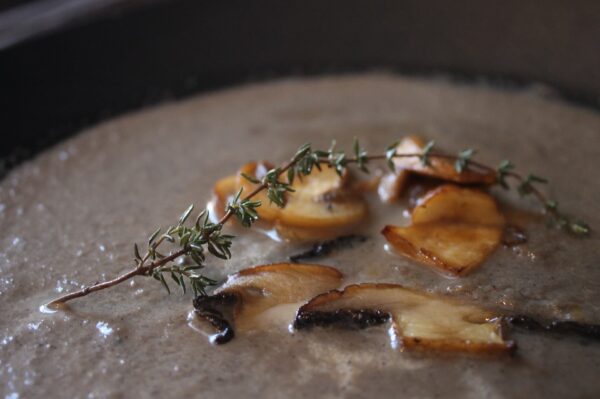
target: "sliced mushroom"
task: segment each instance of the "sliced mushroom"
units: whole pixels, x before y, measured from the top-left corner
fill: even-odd
[[[242,176],[242,173],[258,180],[262,179],[268,170],[274,166],[265,161],[261,162],[251,162],[246,164],[240,169],[236,175],[227,176],[217,181],[213,189],[214,195],[216,202],[216,210],[219,215],[224,214],[227,204],[238,191],[243,187],[243,196],[248,194],[255,190],[258,184],[253,183]],[[278,216],[281,209],[271,202],[266,195],[266,191],[261,191],[254,196],[253,200],[261,202],[261,206],[257,208],[260,219],[266,221],[274,221]]]
[[[279,218],[279,223],[284,226],[302,228],[331,228],[352,225],[362,220],[367,215],[367,204],[361,196],[344,186],[344,181],[348,178],[338,176],[333,168],[324,168],[320,171],[315,169],[312,173],[301,180],[296,179],[292,187],[296,190],[288,196],[288,201],[283,209]]]
[[[405,227],[386,226],[382,233],[395,250],[417,261],[437,268],[453,275],[461,275],[467,273],[483,262],[488,255],[497,247],[502,235],[501,230],[493,227],[462,224],[435,223],[437,224],[417,225]]]
[[[253,199],[263,203],[257,210],[261,220],[274,223],[279,234],[287,238],[316,241],[330,238],[347,233],[352,227],[365,218],[368,209],[366,203],[360,194],[347,186],[348,175],[339,176],[332,168],[324,167],[320,170],[314,168],[310,175],[295,179],[292,187],[295,191],[286,194],[284,207],[280,208],[270,202],[265,191],[257,193]],[[244,178],[242,173],[260,180],[272,166],[264,162],[245,164],[233,185],[230,178],[221,179],[215,187],[215,191],[218,203],[222,210],[230,197],[238,191],[240,187],[244,187],[244,193],[250,193],[258,186]]]
[[[386,226],[381,232],[395,250],[404,255],[421,263],[432,266],[456,276],[465,274],[482,263],[501,241],[505,219],[499,210],[495,201],[490,195],[478,190],[463,188],[453,185],[444,185],[428,193],[412,211],[412,225],[406,227]]]
[[[493,185],[496,181],[496,174],[492,171],[480,171],[467,168],[460,172],[456,170],[454,163],[451,159],[447,159],[435,157],[430,157],[428,165],[424,165],[419,156],[412,156],[410,157],[398,157],[393,160],[396,170],[395,174],[390,173],[382,178],[378,191],[380,198],[385,202],[393,202],[402,194],[408,183],[408,178],[410,174],[415,174],[463,185]],[[426,144],[423,139],[417,136],[409,136],[402,139],[396,148],[396,154],[422,154]]]
[[[326,266],[286,263],[258,266],[243,270],[230,276],[224,284],[210,296],[195,298],[194,305],[196,314],[211,324],[218,332],[210,338],[213,343],[226,343],[234,337],[234,330],[241,331],[261,330],[275,325],[286,326],[293,321],[295,312],[301,304],[318,294],[338,287],[343,275],[336,269]]]
[[[431,157],[429,161],[429,165],[424,165],[422,161],[419,157],[394,158],[394,163],[399,170],[408,170],[414,173],[460,184],[477,184],[490,185],[496,183],[496,173],[493,171],[478,171],[466,169],[461,172],[457,172],[453,160],[435,157]],[[422,138],[415,136],[409,136],[402,139],[396,149],[396,154],[408,154],[421,153],[426,145]]]
[[[293,327],[299,330],[315,326],[336,326],[346,328],[364,328],[374,325],[383,324],[391,320],[390,335],[393,347],[399,345],[403,348],[413,349],[486,353],[505,352],[515,349],[515,343],[503,339],[501,320],[499,316],[484,309],[449,298],[422,293],[394,284],[360,284],[348,286],[342,291],[336,290],[317,296],[299,309]]]
[[[313,199],[319,199],[328,193],[347,188],[347,184],[350,180],[350,175],[346,170],[341,176],[334,170],[336,169],[326,166],[321,166],[321,169],[313,168],[311,172],[308,176],[297,176],[294,180],[292,187],[296,192],[296,198],[303,197]]]
[[[401,196],[404,191],[411,173],[407,170],[398,170],[397,173],[389,173],[383,176],[380,181],[377,190],[378,195],[381,201],[387,203],[395,202]]]
[[[480,190],[460,187],[455,185],[448,184],[439,187],[428,192],[417,204],[412,213],[411,217],[413,224],[421,224],[438,222],[461,223],[496,226],[502,226],[506,223],[503,215],[499,210],[498,206],[494,198],[488,194]]]

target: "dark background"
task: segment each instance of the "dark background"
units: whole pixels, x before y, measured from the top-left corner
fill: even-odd
[[[289,75],[316,74],[385,68],[413,74],[445,73],[460,79],[472,80],[484,77],[500,84],[544,83],[556,88],[566,99],[596,108],[600,103],[600,2],[596,1],[430,1],[408,0],[284,1],[278,0],[234,1],[174,0],[112,9],[50,33],[41,34],[0,50],[0,127],[2,134],[0,157],[8,167],[86,125],[146,104],[238,83]]]

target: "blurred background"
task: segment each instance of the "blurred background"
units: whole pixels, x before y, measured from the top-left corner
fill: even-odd
[[[383,69],[421,75],[442,74],[461,80],[476,81],[483,79],[502,85],[543,84],[551,92],[582,105],[597,108],[600,104],[600,2],[579,0],[479,1],[359,0],[301,1],[262,0],[248,1],[155,0],[0,0],[0,126],[3,141],[0,150],[0,164],[6,169],[81,128],[105,118],[147,105],[229,85],[292,75],[307,75]]]

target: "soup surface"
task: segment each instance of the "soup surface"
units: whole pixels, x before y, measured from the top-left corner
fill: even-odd
[[[529,90],[516,91],[380,74],[285,80],[221,91],[147,109],[104,122],[51,149],[11,172],[0,184],[0,391],[5,398],[59,397],[80,398],[161,397],[367,397],[530,398],[599,397],[600,344],[586,340],[516,332],[510,334],[519,345],[515,356],[490,357],[406,352],[392,349],[384,326],[358,332],[323,329],[290,333],[286,326],[243,332],[227,345],[213,346],[189,319],[193,299],[174,291],[169,297],[155,280],[142,277],[71,303],[70,310],[48,314],[40,312],[40,305],[81,285],[114,276],[132,267],[133,242],[143,243],[157,227],[172,224],[189,203],[206,204],[216,179],[235,172],[246,161],[265,159],[282,163],[305,141],[326,149],[332,139],[349,150],[354,136],[374,153],[407,134],[420,134],[451,153],[469,147],[479,149],[478,159],[494,165],[507,157],[520,168],[549,178],[548,194],[558,199],[563,209],[586,220],[592,227],[600,227],[600,115]],[[574,238],[546,226],[544,220],[520,216],[530,240],[521,246],[497,249],[482,266],[464,278],[449,278],[384,249],[385,241],[379,232],[385,224],[406,224],[406,202],[386,206],[371,197],[369,220],[357,232],[369,238],[364,242],[314,261],[343,271],[346,282],[390,282],[462,298],[490,308],[548,318],[600,323],[600,243],[597,234],[585,239]],[[307,248],[305,244],[277,242],[258,231],[228,227],[237,237],[232,261],[210,261],[205,274],[218,279],[245,267],[287,260],[288,256]],[[496,190],[504,209],[536,212],[536,204]]]

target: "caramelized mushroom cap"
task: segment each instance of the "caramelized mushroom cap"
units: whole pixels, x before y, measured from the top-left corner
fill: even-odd
[[[393,159],[396,171],[387,175],[382,178],[378,189],[378,193],[381,200],[385,202],[392,202],[398,199],[402,194],[406,188],[411,174],[415,174],[458,184],[463,185],[493,185],[496,181],[496,173],[492,171],[480,171],[467,168],[459,173],[456,169],[453,160],[443,158],[431,157],[428,165],[424,165],[422,161],[417,155],[413,157],[399,157]],[[402,139],[396,148],[396,154],[421,154],[426,144],[423,139],[417,136],[407,136]]]
[[[494,199],[482,191],[450,185],[444,185],[428,193],[412,211],[412,225],[406,227],[386,226],[381,232],[395,250],[410,258],[456,276],[466,274],[484,261],[501,241],[503,228],[505,221],[504,217],[500,212]]]
[[[218,331],[217,338],[227,333],[230,340],[233,336],[233,328],[239,331],[260,330],[276,324],[285,327],[293,320],[294,314],[300,304],[321,293],[338,287],[343,275],[337,270],[332,267],[307,264],[280,263],[253,267],[229,276],[226,282],[209,297],[199,297],[194,304],[197,314],[211,323]],[[224,343],[218,340],[213,338],[215,343]]]
[[[383,176],[380,181],[377,190],[378,195],[381,201],[387,203],[392,203],[399,199],[406,187],[410,176],[410,171],[402,169],[397,171],[396,173],[389,173]]]
[[[424,165],[422,161],[419,157],[412,157],[402,158],[400,157],[393,160],[397,170],[407,170],[413,173],[427,176],[455,183],[462,184],[490,185],[496,183],[496,173],[492,171],[481,172],[469,169],[466,169],[459,173],[456,169],[453,161],[445,158],[431,157],[428,165]],[[396,148],[396,154],[406,154],[421,153],[426,145],[423,139],[417,136],[409,136],[402,139]]]
[[[283,237],[301,240],[321,240],[331,238],[346,233],[355,225],[366,217],[368,210],[367,205],[361,195],[348,187],[348,174],[338,175],[333,168],[324,167],[320,170],[314,168],[310,175],[295,179],[292,185],[294,192],[286,193],[284,207],[280,208],[270,202],[265,191],[259,193],[252,199],[261,201],[261,206],[256,209],[261,220],[274,223],[277,230]],[[235,179],[235,185],[230,177],[222,179],[215,185],[215,192],[218,208],[223,209],[230,197],[242,186],[246,194],[251,192],[258,186],[244,178],[241,173],[254,177],[260,180],[272,166],[265,162],[259,163],[253,163],[244,165]]]
[[[288,202],[282,210],[279,220],[280,224],[287,227],[302,228],[332,228],[352,225],[362,220],[367,215],[367,205],[362,197],[345,186],[349,175],[338,176],[333,168],[323,167],[321,171],[314,169],[309,176],[305,176],[301,180],[297,178],[292,186],[295,191],[288,196]]]
[[[425,264],[435,267],[440,270],[456,276],[466,274],[482,263],[485,259],[498,245],[502,236],[502,230],[496,227],[454,223],[434,223],[430,224],[416,225],[405,227],[386,226],[381,232],[395,250],[408,257]]]
[[[505,223],[505,219],[502,213],[501,213],[495,200],[492,196],[478,189],[465,188],[450,184],[446,184],[430,191],[422,198],[418,202],[412,213],[411,218],[413,224],[421,224],[438,222],[461,223],[494,226],[503,226]]]
[[[348,323],[354,323],[354,327],[362,328],[392,320],[391,333],[392,344],[411,349],[489,353],[510,351],[515,348],[514,342],[503,340],[501,320],[497,315],[484,309],[449,298],[422,293],[394,284],[359,284],[349,286],[341,291],[336,290],[317,296],[299,309],[294,325],[298,329],[319,325],[341,325],[348,327]],[[339,317],[344,318],[341,324]]]
[[[261,180],[269,169],[274,166],[266,161],[260,162],[251,162],[246,164],[234,175],[224,177],[216,182],[213,191],[216,202],[216,211],[219,216],[224,215],[227,204],[238,191],[243,188],[243,197],[255,190],[258,185],[249,181],[241,175],[242,173],[253,178]],[[273,221],[279,216],[280,208],[269,200],[265,191],[261,191],[254,196],[252,200],[261,202],[261,206],[257,208],[257,212],[261,220],[268,221]]]

